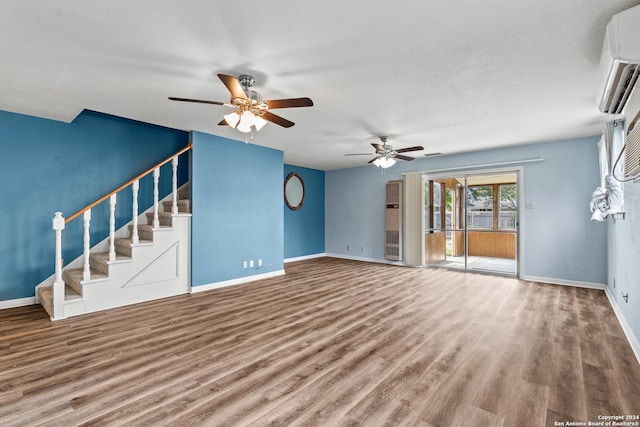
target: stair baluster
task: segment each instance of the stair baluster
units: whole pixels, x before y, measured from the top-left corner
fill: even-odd
[[[153,174],[154,188],[153,192],[154,196],[153,213],[153,223],[152,225],[154,229],[158,229],[160,225],[159,220],[158,209],[159,189],[158,189],[160,173],[160,167],[154,169]]]
[[[52,223],[55,236],[55,273],[53,285],[52,306],[52,315],[53,319],[57,319],[64,318],[65,287],[65,283],[62,278],[62,232],[65,227],[65,218],[63,217],[61,212],[56,212],[53,219]]]
[[[135,180],[132,184],[132,193],[133,197],[132,206],[133,213],[132,224],[132,234],[131,238],[132,240],[132,244],[139,244],[138,227],[138,200],[139,180]]]
[[[174,214],[178,214],[178,203],[177,180],[178,156],[175,156],[172,160],[172,207],[171,212]]]
[[[109,225],[109,261],[116,261],[115,242],[115,211],[117,200],[117,193],[110,196],[109,207],[110,214]]]
[[[83,280],[91,280],[90,265],[90,229],[91,213],[91,209],[89,209],[84,212],[83,216],[84,230],[84,257],[83,276]]]

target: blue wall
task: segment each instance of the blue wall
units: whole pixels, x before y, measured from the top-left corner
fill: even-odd
[[[34,296],[34,287],[53,273],[54,259],[54,240],[51,223],[54,212],[61,211],[65,217],[82,208],[177,151],[188,143],[187,133],[88,111],[82,112],[71,124],[0,111],[0,148],[2,155],[0,198],[4,204],[4,213],[0,222],[0,288],[0,301]],[[68,224],[63,236],[63,256],[66,262],[70,262],[82,253],[81,218]],[[108,203],[92,209],[92,243],[97,243],[108,235]],[[119,197],[117,211],[117,227],[131,220],[131,202],[130,191],[127,197]],[[141,181],[140,210],[152,205],[152,180]],[[161,177],[161,194],[169,194],[171,175],[164,168]],[[185,182],[186,174],[180,178]]]
[[[525,209],[521,229],[524,240],[524,262],[522,276],[601,284],[606,283],[607,273],[606,224],[591,223],[588,206],[592,192],[599,182],[596,137],[591,137],[430,158],[418,159],[411,162],[399,162],[382,175],[380,169],[370,166],[326,172],[326,253],[373,259],[384,259],[383,245],[385,183],[389,180],[402,178],[402,172],[423,171],[505,162],[541,157],[545,161],[524,164],[524,202],[534,205],[532,209]],[[348,244],[352,251],[345,250]]]
[[[290,173],[296,172],[303,178],[305,192],[303,206],[298,210],[290,210],[284,202],[284,259],[324,253],[325,249],[325,172],[318,170],[285,164],[283,182]]]
[[[193,209],[192,228],[192,286],[210,284],[283,269],[284,236],[283,211],[283,152],[275,150],[198,132],[192,132],[193,154],[191,185]],[[242,261],[263,259],[263,268],[243,268]]]

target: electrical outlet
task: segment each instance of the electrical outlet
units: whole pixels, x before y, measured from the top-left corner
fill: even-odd
[[[360,249],[361,252],[364,252],[364,246],[361,246]]]
[[[350,245],[346,245],[346,250],[349,251],[351,250]]]
[[[533,209],[534,207],[534,206],[532,202],[525,202],[525,209]]]
[[[624,294],[626,293],[621,293],[622,297],[625,301],[627,304],[628,302],[628,297],[629,297],[628,293]]]
[[[262,259],[259,259],[258,262],[258,267],[262,267]]]
[[[254,262],[255,261],[251,260],[249,262],[249,267],[252,268],[254,267]]]
[[[246,269],[247,267],[247,261],[245,261],[247,260],[243,261],[243,268]]]

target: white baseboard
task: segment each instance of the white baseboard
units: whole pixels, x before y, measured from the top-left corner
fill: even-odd
[[[31,305],[35,304],[35,297],[25,297],[27,298],[23,298],[1,301],[0,302],[0,309],[4,309],[18,307]]]
[[[288,258],[284,259],[284,263],[300,261],[306,260],[323,257],[327,256],[327,254],[325,253],[316,253],[318,254],[314,254],[296,257]]]
[[[621,310],[608,287],[605,287],[605,293],[615,314],[633,351],[640,365],[640,345],[637,338],[634,335]]]
[[[266,273],[254,275],[218,282],[197,286],[191,286],[191,293],[197,293],[207,291],[224,287],[231,286],[263,279],[270,278],[286,274],[284,270],[279,270]]]
[[[367,262],[379,263],[393,265],[400,265],[405,266],[406,264],[402,261],[394,261],[383,259],[372,258],[347,255],[339,254],[328,253],[324,256],[330,257],[344,259],[360,261]]]
[[[520,279],[527,281],[530,281],[551,284],[557,285],[578,287],[583,288],[604,290],[606,287],[606,285],[601,283],[595,283],[578,281],[559,279],[542,277],[532,276],[524,276]]]

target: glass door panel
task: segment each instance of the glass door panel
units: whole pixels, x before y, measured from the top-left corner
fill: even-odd
[[[513,275],[517,275],[517,231],[516,227],[518,202],[516,181],[517,177],[516,173],[473,175],[467,176],[467,191],[466,195],[467,213],[467,269],[472,270]]]
[[[461,269],[466,269],[465,261],[466,243],[464,231],[464,177],[432,180],[425,182],[425,261],[427,265]]]
[[[496,174],[472,174],[452,177],[432,178],[425,180],[425,265],[457,269],[481,271],[512,275],[517,275],[517,223],[518,215],[517,172]]]

